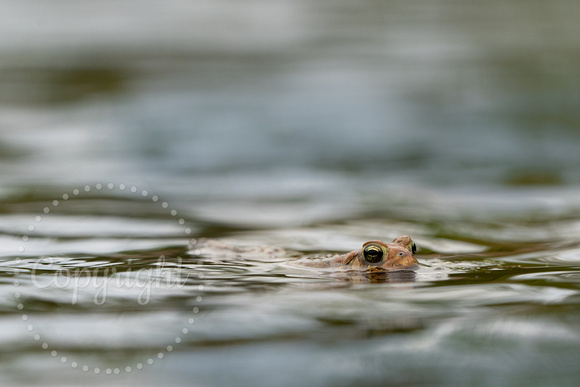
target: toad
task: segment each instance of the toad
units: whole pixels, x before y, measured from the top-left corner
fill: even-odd
[[[409,236],[405,235],[395,238],[390,244],[377,240],[372,240],[364,243],[361,249],[348,253],[327,258],[303,258],[290,262],[294,266],[327,269],[338,271],[348,271],[353,270],[371,272],[386,272],[406,270],[414,270],[419,268],[419,264],[414,257],[416,246]],[[223,241],[201,238],[203,239],[192,240],[191,255],[203,256],[212,259],[216,262],[225,262],[235,260],[278,260],[282,258],[288,258],[296,254],[277,247],[232,245]]]
[[[416,250],[416,245],[409,236],[405,235],[394,239],[392,243],[387,243],[377,240],[368,241],[363,244],[361,249],[350,252],[345,254],[323,259],[302,259],[294,262],[298,265],[316,268],[324,268],[335,269],[343,271],[350,270],[355,270],[371,272],[384,272],[389,271],[412,270],[419,268],[419,264],[414,257]]]

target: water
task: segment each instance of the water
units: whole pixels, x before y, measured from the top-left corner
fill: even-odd
[[[577,385],[580,356],[580,266],[579,81],[576,16],[580,10],[575,2],[461,4],[450,1],[402,2],[297,0],[217,2],[209,1],[117,2],[4,1],[0,20],[0,383],[4,385],[297,385],[531,385]],[[407,233],[416,241],[421,268],[414,273],[370,277],[304,270],[290,263],[304,257],[348,252],[370,239],[390,240]],[[225,251],[196,251],[189,243],[204,236],[237,246],[267,245],[284,253],[236,256]]]

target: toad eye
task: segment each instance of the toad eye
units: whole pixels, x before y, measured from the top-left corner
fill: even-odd
[[[412,254],[416,254],[415,253],[417,249],[415,242],[411,240],[411,241],[408,247],[409,249],[412,253]]]
[[[365,247],[363,251],[363,255],[365,260],[368,262],[372,263],[376,263],[380,261],[383,257],[384,253],[383,249],[379,246],[375,245],[370,245],[366,247]]]

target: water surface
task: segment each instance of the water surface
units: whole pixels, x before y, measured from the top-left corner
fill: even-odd
[[[164,3],[124,0],[113,3],[5,0],[0,17],[0,381],[7,385],[297,385],[559,385],[574,385],[579,378],[580,182],[577,43],[579,6],[575,2],[459,4],[454,2],[239,1],[235,3],[173,0]],[[416,240],[421,268],[413,273],[369,277],[302,270],[288,263],[300,258],[348,252],[370,239],[389,240],[406,233]],[[235,256],[191,249],[191,240],[210,237],[238,246],[267,245],[287,252],[271,256]]]

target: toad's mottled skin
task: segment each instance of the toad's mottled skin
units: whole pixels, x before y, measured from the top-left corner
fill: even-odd
[[[415,244],[408,235],[397,237],[391,244],[376,240],[365,242],[361,249],[353,251],[349,253],[325,259],[313,259],[296,261],[296,263],[302,266],[318,268],[325,268],[341,270],[358,270],[372,272],[379,272],[417,269],[419,265],[413,255],[416,249]]]

